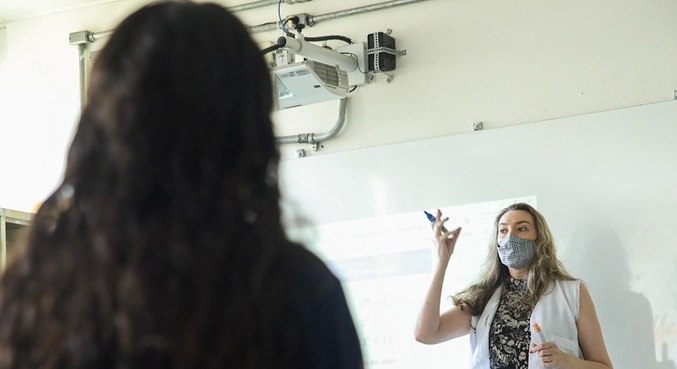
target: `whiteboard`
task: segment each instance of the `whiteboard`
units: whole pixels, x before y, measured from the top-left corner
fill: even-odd
[[[490,210],[516,199],[531,202],[544,214],[555,236],[559,257],[570,272],[588,283],[615,369],[675,368],[677,360],[677,254],[674,211],[677,207],[677,101],[642,106],[528,124],[285,161],[279,167],[287,228],[292,236],[304,241],[333,267],[342,280],[359,329],[368,368],[463,368],[469,353],[467,337],[430,347],[413,341],[413,324],[432,272],[430,230],[422,211],[442,208],[459,224],[468,220],[467,214],[477,214],[475,231],[461,234],[464,252],[458,251],[449,268],[464,274],[444,284],[443,296],[451,295],[474,276],[486,253],[486,239],[490,230],[480,224],[491,221]],[[376,272],[346,262],[368,256]],[[448,308],[451,302],[444,300],[442,308]]]

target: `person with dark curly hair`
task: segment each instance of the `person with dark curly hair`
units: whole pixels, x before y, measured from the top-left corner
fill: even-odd
[[[69,151],[63,181],[36,213],[25,244],[16,254],[0,280],[0,368],[118,368],[314,368],[352,369],[363,367],[359,341],[340,282],[320,259],[302,246],[287,239],[281,223],[280,196],[276,174],[279,155],[270,118],[273,102],[270,74],[259,49],[237,17],[218,4],[172,1],[149,4],[129,16],[117,27],[98,56],[92,71],[87,100]]]

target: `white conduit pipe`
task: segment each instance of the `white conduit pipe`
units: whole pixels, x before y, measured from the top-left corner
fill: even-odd
[[[312,133],[305,133],[294,135],[276,137],[276,142],[283,144],[293,144],[297,143],[310,144],[315,144],[323,142],[337,135],[344,125],[347,106],[347,98],[341,98],[339,105],[339,111],[337,120],[334,126],[329,131],[320,134]]]

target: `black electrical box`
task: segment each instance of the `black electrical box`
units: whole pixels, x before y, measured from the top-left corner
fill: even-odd
[[[396,69],[396,48],[395,39],[386,33],[380,32],[376,32],[368,35],[367,49],[368,53],[368,71],[381,72],[391,71]]]

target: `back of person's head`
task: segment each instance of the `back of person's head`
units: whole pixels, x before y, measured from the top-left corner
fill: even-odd
[[[276,366],[285,350],[272,328],[284,329],[276,304],[284,293],[275,276],[275,259],[282,248],[293,247],[286,241],[280,224],[276,170],[278,156],[271,124],[272,93],[269,73],[257,47],[240,21],[219,5],[175,1],[154,3],[133,13],[118,26],[94,62],[88,99],[69,152],[63,183],[37,212],[27,244],[3,276],[0,294],[0,367],[196,368],[205,367],[263,368]]]
[[[260,52],[240,22],[223,8],[213,4],[195,4],[187,2],[164,2],[143,8],[122,22],[98,56],[92,74],[89,99],[69,155],[66,182],[74,186],[87,183],[82,190],[106,207],[109,202],[136,207],[140,221],[160,207],[171,213],[180,212],[183,219],[203,222],[205,217],[229,216],[229,225],[241,220],[244,212],[258,213],[257,208],[266,201],[277,206],[273,173],[278,159],[270,118],[272,100],[270,78]]]

